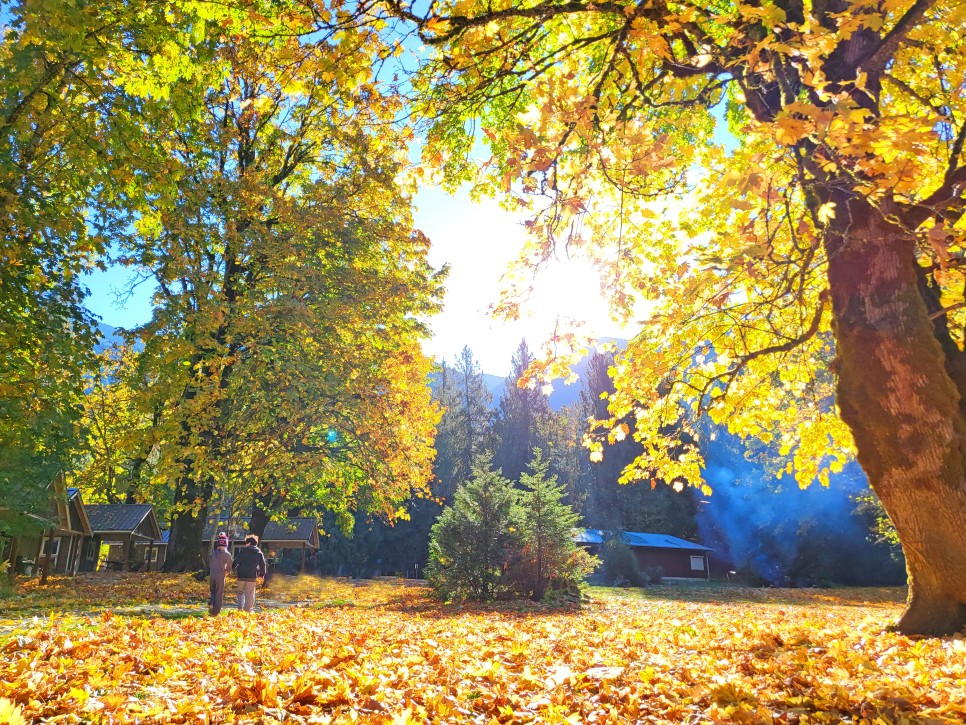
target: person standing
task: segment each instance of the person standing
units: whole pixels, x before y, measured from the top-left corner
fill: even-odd
[[[226,577],[232,568],[232,558],[228,551],[228,536],[223,532],[218,534],[215,547],[210,558],[210,570],[209,575],[210,583],[209,615],[215,616],[219,614],[222,608],[226,583]]]
[[[267,565],[264,555],[257,545],[259,540],[255,535],[249,534],[245,539],[245,548],[238,552],[234,561],[234,566],[238,580],[238,605],[240,610],[252,612],[254,607],[255,599],[255,589],[258,577],[264,577],[267,571]]]

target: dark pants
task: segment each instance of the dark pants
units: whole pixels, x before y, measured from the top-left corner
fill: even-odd
[[[210,614],[215,615],[219,614],[222,608],[225,590],[225,578],[213,576],[210,579],[210,595],[209,608]]]

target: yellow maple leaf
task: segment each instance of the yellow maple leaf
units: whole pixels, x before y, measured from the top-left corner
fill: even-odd
[[[817,217],[820,222],[827,225],[835,216],[835,210],[836,204],[833,202],[828,202],[821,205],[817,212]]]
[[[26,725],[27,722],[22,713],[22,708],[12,701],[6,698],[0,698],[0,724],[5,725]]]

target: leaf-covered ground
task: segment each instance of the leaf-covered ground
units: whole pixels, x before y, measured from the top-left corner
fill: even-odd
[[[46,589],[31,583],[16,597],[0,601],[0,722],[488,723],[905,723],[960,723],[966,721],[966,642],[963,638],[915,640],[883,631],[901,610],[900,590],[774,590],[664,585],[641,591],[594,590],[583,607],[564,609],[516,603],[491,607],[434,604],[425,588],[397,582],[352,582],[314,579],[277,580],[264,596],[265,609],[248,616],[231,608],[218,618],[203,617],[206,586],[186,576],[133,574],[53,580]]]

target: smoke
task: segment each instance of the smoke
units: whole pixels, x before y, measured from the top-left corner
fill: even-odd
[[[850,464],[839,474],[833,475],[828,488],[816,483],[803,490],[790,476],[779,480],[762,464],[747,458],[743,441],[719,429],[714,438],[705,437],[706,478],[714,493],[699,505],[697,520],[700,542],[715,548],[714,557],[733,567],[749,582],[783,586],[810,586],[826,584],[896,584],[904,582],[904,568],[889,547],[870,541],[870,518],[856,513],[855,497],[868,491],[867,478],[857,463]]]

